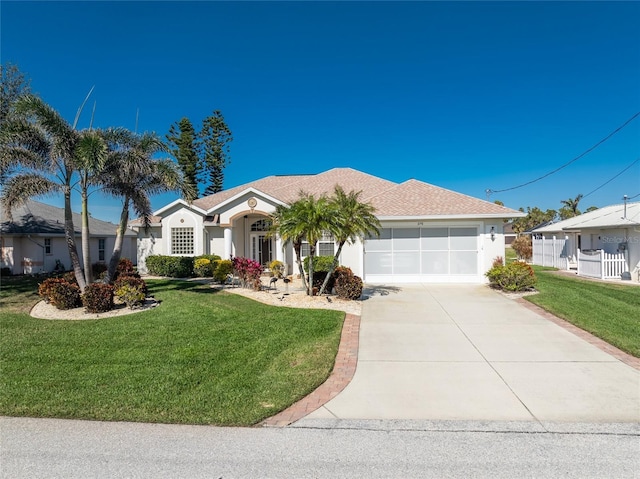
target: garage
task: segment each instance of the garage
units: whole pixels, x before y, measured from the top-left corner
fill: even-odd
[[[382,228],[379,237],[370,237],[365,241],[364,256],[364,280],[371,283],[390,282],[406,283],[413,282],[481,282],[482,278],[479,260],[479,238],[478,225],[435,225],[431,226]]]

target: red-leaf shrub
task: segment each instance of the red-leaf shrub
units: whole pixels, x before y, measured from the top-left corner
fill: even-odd
[[[533,253],[531,237],[529,236],[520,236],[515,238],[511,245],[511,246],[521,260],[527,261],[531,259]]]
[[[234,272],[240,279],[242,286],[246,288],[252,288],[257,291],[261,289],[262,285],[260,277],[263,272],[263,266],[258,262],[249,258],[237,257],[232,258],[233,264],[233,268]]]
[[[95,313],[106,312],[112,310],[114,306],[113,297],[113,285],[98,282],[87,285],[82,296],[82,302],[88,312]]]
[[[43,282],[39,284],[38,291],[39,296],[41,296],[45,302],[49,303],[51,301],[51,297],[54,289],[57,285],[63,283],[68,283],[64,278],[59,278],[53,277],[51,278],[46,278]]]
[[[363,288],[363,283],[361,278],[355,275],[343,274],[337,278],[335,284],[335,290],[338,297],[341,298],[351,300],[356,300],[361,297]]]

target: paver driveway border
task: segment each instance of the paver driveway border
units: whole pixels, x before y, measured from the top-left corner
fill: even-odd
[[[340,343],[333,371],[328,379],[324,383],[311,393],[283,411],[263,421],[258,425],[266,427],[285,427],[303,418],[324,405],[340,393],[351,382],[356,370],[359,350],[360,316],[346,313]],[[540,307],[522,298],[516,298],[516,302],[549,321],[550,321],[631,367],[640,371],[640,359],[630,355],[586,331],[552,314]]]

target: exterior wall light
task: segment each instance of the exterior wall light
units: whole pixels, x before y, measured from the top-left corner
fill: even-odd
[[[490,236],[492,241],[495,241],[495,234],[496,236],[495,228],[493,225],[490,230]]]

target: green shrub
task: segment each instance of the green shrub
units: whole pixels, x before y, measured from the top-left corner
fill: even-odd
[[[511,246],[518,256],[519,259],[526,261],[531,260],[533,252],[532,245],[531,236],[519,236],[512,242]]]
[[[112,310],[114,306],[113,297],[113,285],[98,282],[87,285],[82,296],[82,302],[88,313],[97,313],[106,312]]]
[[[213,277],[213,263],[207,258],[197,258],[194,262],[194,266],[193,270],[195,276],[200,277]]]
[[[115,289],[115,295],[131,309],[132,309],[137,305],[143,303],[146,297],[145,291],[139,286],[130,284],[130,283],[123,282],[119,288]]]
[[[270,262],[268,266],[271,273],[273,277],[280,278],[282,278],[284,273],[284,263],[278,260],[274,260]]]
[[[503,290],[512,292],[525,291],[533,288],[536,283],[536,279],[535,274],[531,266],[523,262],[513,262],[503,266],[494,261],[494,265],[486,274],[492,286],[497,287]]]
[[[212,263],[214,263],[216,261],[221,259],[221,257],[217,255],[213,254],[209,255],[201,255],[194,258],[194,261],[198,259],[207,259]]]
[[[215,281],[223,283],[227,280],[229,274],[232,274],[233,270],[233,262],[230,260],[217,260],[215,263],[215,267],[213,276]]]
[[[77,284],[72,283],[62,280],[51,285],[49,292],[49,303],[53,305],[58,309],[63,310],[72,309],[78,307],[82,304],[81,300],[80,289]]]
[[[161,255],[153,255],[146,258],[146,264],[150,275],[153,275],[178,278],[192,277],[193,273],[193,269],[194,257],[184,257]]]
[[[332,265],[334,258],[333,256],[315,256],[314,258],[313,267],[314,271],[322,272],[328,272]],[[309,255],[303,259],[303,267],[305,272],[308,273],[309,269]]]
[[[363,288],[363,283],[361,278],[355,275],[343,274],[336,279],[335,288],[337,296],[344,299],[352,300],[356,300],[361,297]]]
[[[148,291],[146,282],[136,273],[129,275],[120,275],[113,283],[114,292],[118,290],[123,286],[128,285],[136,288],[146,295],[147,291]]]

